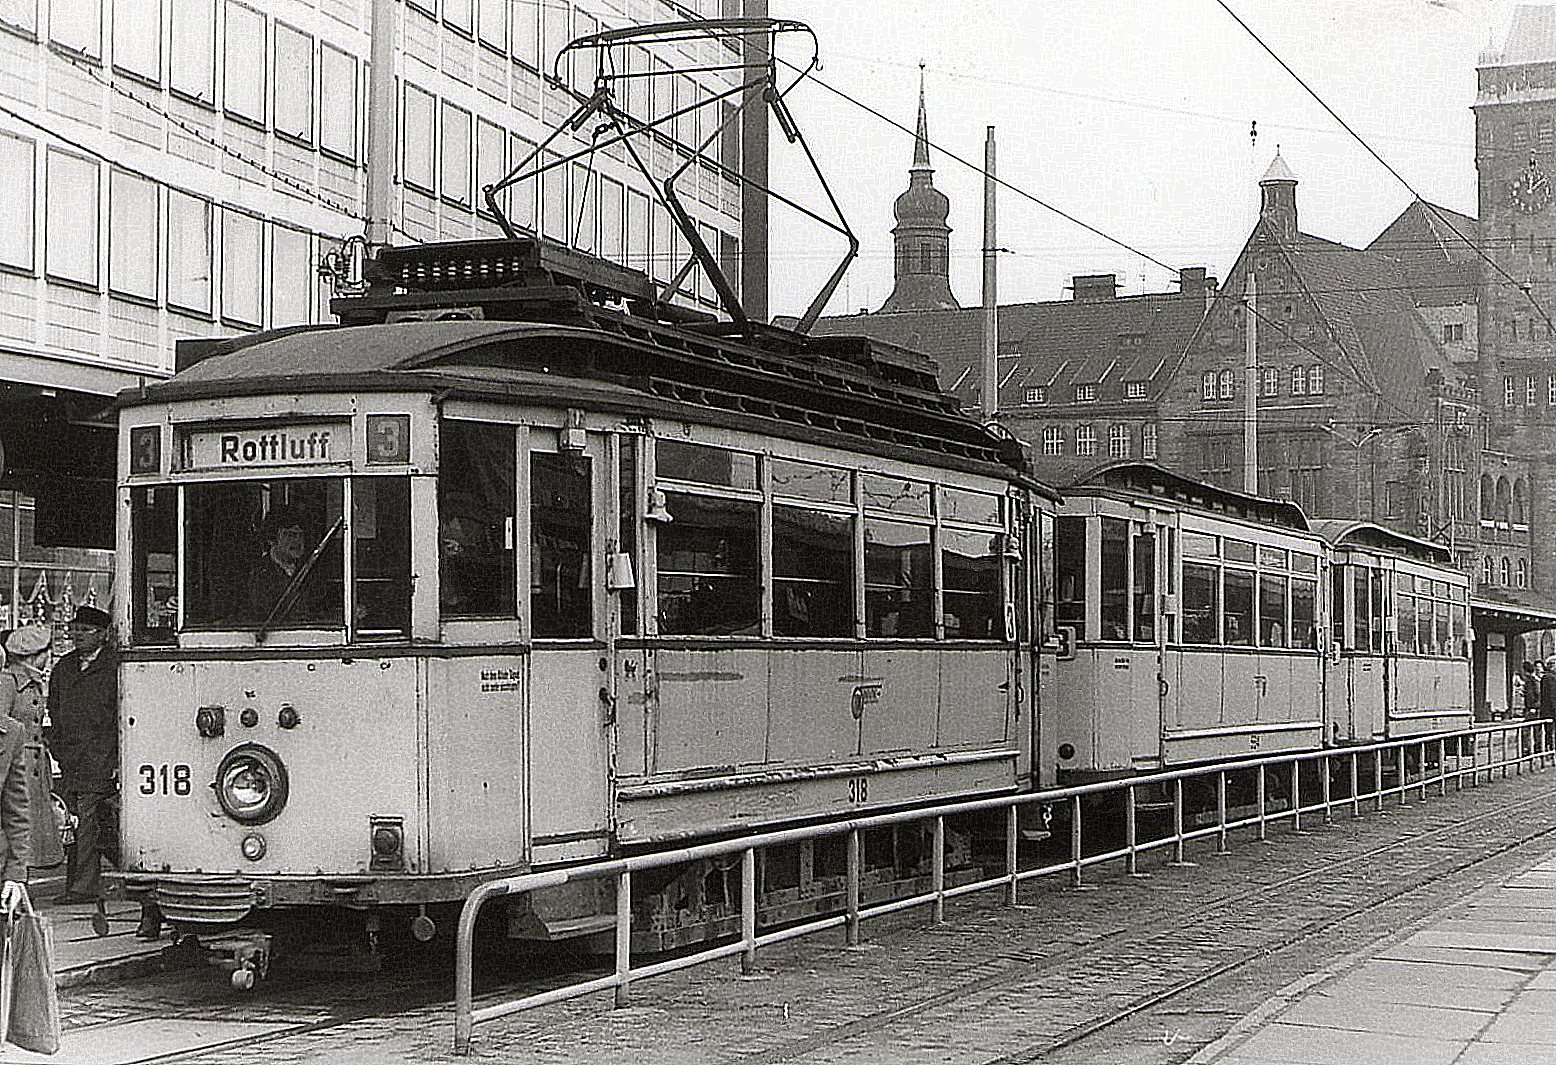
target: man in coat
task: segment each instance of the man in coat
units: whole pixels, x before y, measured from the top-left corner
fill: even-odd
[[[109,617],[105,611],[92,606],[80,606],[69,627],[75,649],[55,663],[50,680],[48,703],[51,731],[49,745],[62,773],[63,798],[78,820],[74,858],[66,888],[66,901],[95,901],[101,897],[100,873],[102,857],[118,864],[118,680],[115,655],[106,640]]]
[[[22,753],[27,734],[23,724],[0,714],[0,908],[9,913],[21,906],[26,897],[26,885],[30,858],[31,830],[26,763]]]
[[[1540,692],[1540,716],[1549,721],[1556,721],[1556,655],[1546,659],[1544,672],[1540,678],[1539,686]]]

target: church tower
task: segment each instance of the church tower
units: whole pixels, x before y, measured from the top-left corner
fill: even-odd
[[[933,186],[933,169],[930,163],[924,90],[921,77],[915,146],[908,187],[894,202],[894,289],[882,307],[882,312],[960,309],[949,283],[949,203],[947,197]]]

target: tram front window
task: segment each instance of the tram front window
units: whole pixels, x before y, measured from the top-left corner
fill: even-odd
[[[191,484],[185,491],[185,625],[195,628],[256,628],[340,627],[343,617],[343,481],[338,478],[301,478],[278,480]]]

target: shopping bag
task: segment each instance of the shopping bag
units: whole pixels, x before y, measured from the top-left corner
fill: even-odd
[[[55,974],[53,932],[51,919],[35,914],[29,900],[7,917],[4,946],[0,953],[0,1024],[4,1040],[31,1051],[52,1055],[58,1051],[61,1031]]]

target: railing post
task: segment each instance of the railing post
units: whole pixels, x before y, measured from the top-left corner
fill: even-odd
[[[1267,840],[1267,793],[1266,766],[1262,763],[1257,766],[1256,789],[1256,800],[1258,809],[1257,820],[1256,838],[1261,841]]]
[[[631,972],[631,870],[623,870],[617,877],[617,896],[615,936],[616,970],[615,1007],[620,1008],[629,1005]]]
[[[1185,857],[1183,779],[1179,777],[1174,780],[1173,804],[1174,826],[1174,864],[1180,866],[1188,864]]]
[[[755,848],[748,848],[742,852],[742,937],[745,948],[742,955],[741,972],[747,976],[755,972],[756,964],[756,859]]]
[[[1321,769],[1321,793],[1324,810],[1324,824],[1333,824],[1332,795],[1332,777],[1333,765],[1329,755],[1325,753],[1320,757],[1319,762]]]
[[[471,1047],[473,1024],[473,940],[476,917],[485,898],[479,887],[476,892],[466,899],[461,911],[456,931],[454,1053],[461,1056],[468,1055]]]
[[[845,942],[847,946],[858,946],[860,939],[860,907],[861,849],[860,829],[851,827],[847,837],[846,880],[846,897]]]
[[[1447,791],[1446,739],[1438,739],[1439,763],[1438,783],[1439,797],[1446,797]]]
[[[1226,770],[1220,770],[1217,775],[1217,814],[1218,820],[1217,853],[1223,855],[1229,854],[1228,833],[1227,781]]]
[[[1472,734],[1470,738],[1470,773],[1471,787],[1479,787],[1479,736]],[[1488,740],[1488,752],[1489,750],[1489,738]]]
[[[1129,784],[1125,790],[1126,873],[1132,876],[1138,875],[1137,849],[1138,837],[1136,794],[1135,785]]]
[[[1349,759],[1349,776],[1351,804],[1353,817],[1360,818],[1359,773],[1359,752],[1351,751]]]
[[[1509,761],[1507,753],[1507,730],[1504,728],[1498,732],[1500,751],[1499,758],[1501,769],[1502,779],[1506,780],[1509,775]]]
[[[1302,806],[1300,780],[1300,760],[1294,759],[1291,764],[1292,825],[1294,832],[1301,833],[1301,820]]]
[[[1079,795],[1072,797],[1071,808],[1071,846],[1073,867],[1071,873],[1071,886],[1076,889],[1082,886],[1081,856],[1082,846],[1081,799]]]
[[[1373,751],[1375,808],[1378,812],[1382,812],[1384,808],[1383,773],[1383,762],[1384,752],[1381,748]]]
[[[1007,807],[1006,867],[1008,882],[1006,892],[1006,902],[1009,907],[1016,907],[1019,887],[1018,870],[1018,807],[1013,803]]]
[[[932,906],[932,920],[935,925],[944,924],[945,896],[945,819],[943,815],[935,817],[933,828],[933,859],[934,863],[932,884],[935,896]]]
[[[1404,807],[1408,806],[1408,779],[1406,749],[1405,744],[1401,744],[1396,747],[1396,757],[1398,777],[1398,784],[1399,806]]]

